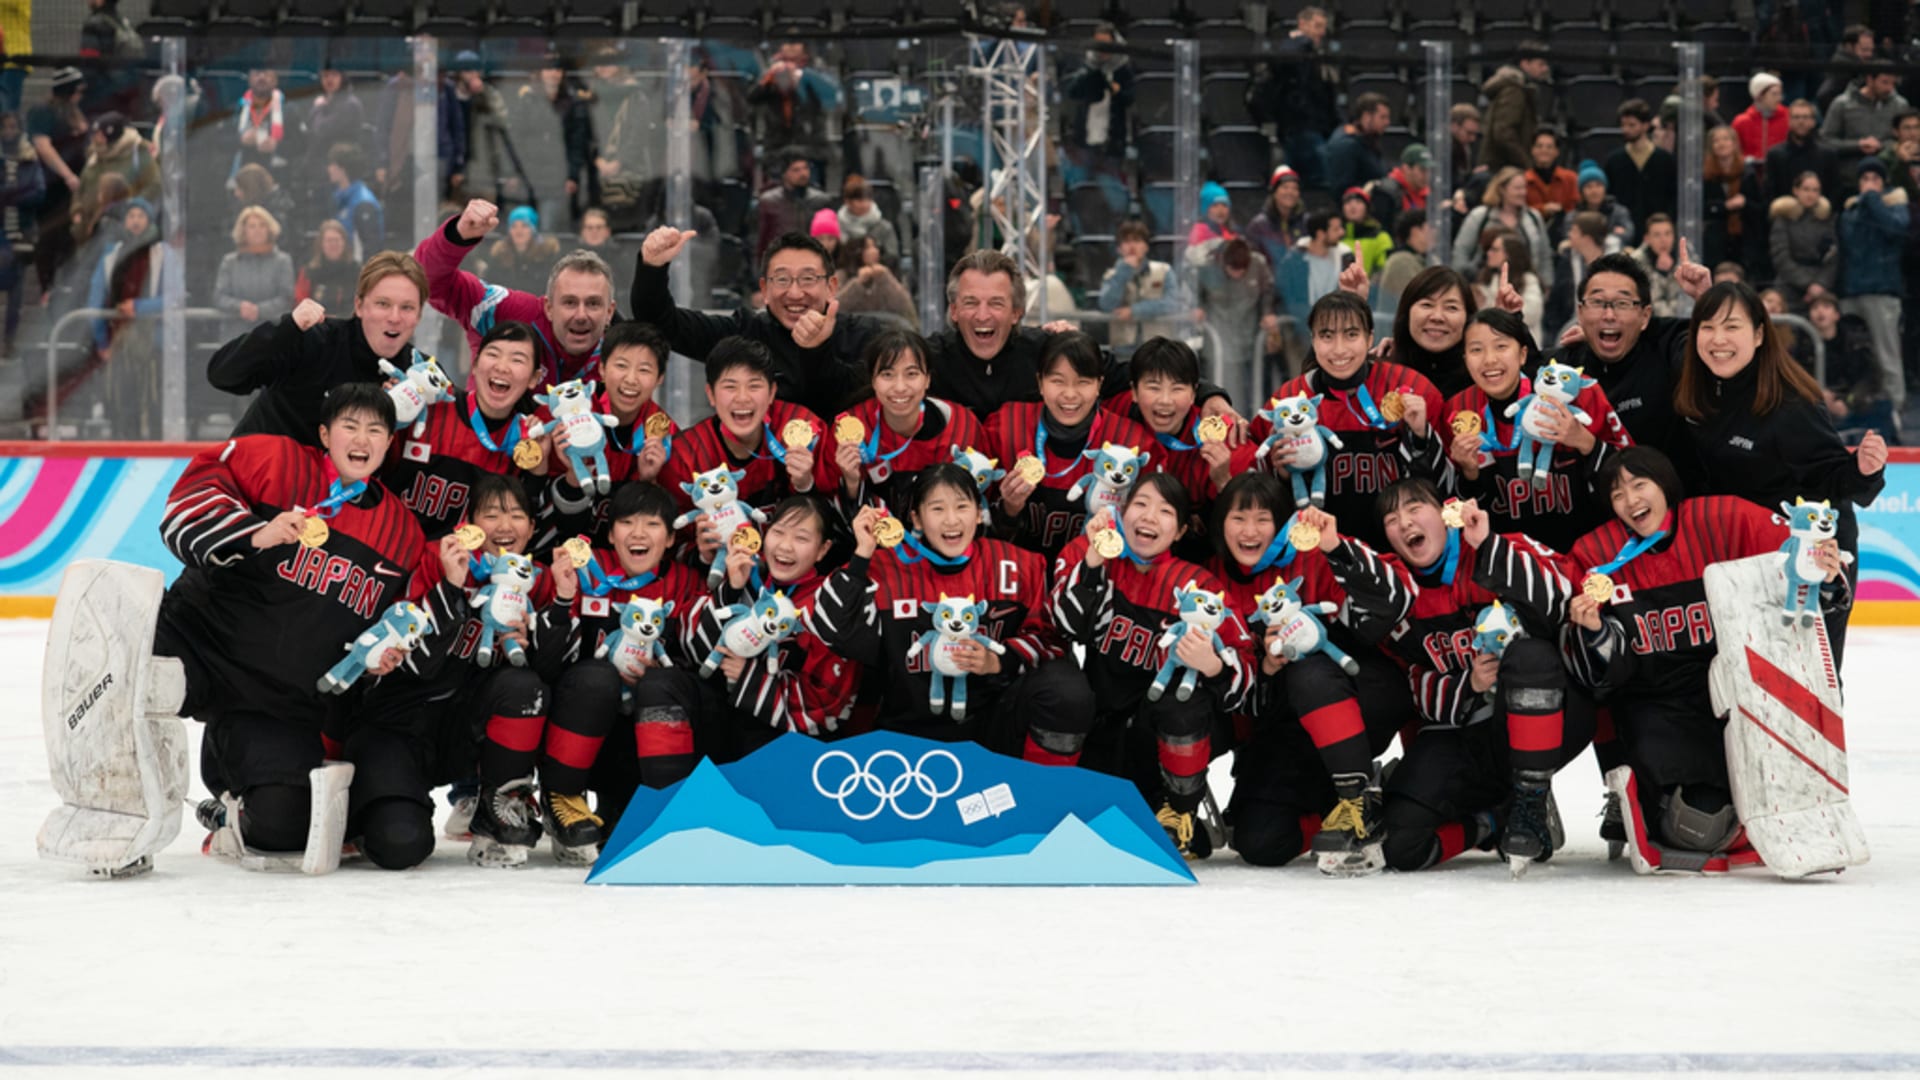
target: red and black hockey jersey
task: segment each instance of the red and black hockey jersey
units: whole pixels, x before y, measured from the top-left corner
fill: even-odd
[[[674,604],[661,639],[669,656],[675,664],[697,667],[706,654],[695,655],[694,630],[711,599],[699,574],[678,562],[664,558],[650,578],[636,588],[622,588],[617,582],[628,577],[614,552],[596,549],[595,559],[608,586],[605,592],[595,596],[584,577],[570,605],[570,626],[563,658],[566,665],[592,658],[607,638],[619,629],[622,606],[633,596],[656,600],[671,600]]]
[[[930,711],[930,662],[926,651],[907,661],[909,648],[932,628],[931,615],[921,606],[948,597],[970,596],[988,604],[979,631],[1006,647],[1000,675],[969,677],[969,711],[975,715],[986,715],[1013,679],[1024,670],[1065,654],[1048,614],[1046,565],[1041,556],[995,539],[977,539],[963,566],[941,566],[928,559],[908,563],[899,558],[900,549],[879,549],[870,561],[856,557],[828,577],[815,598],[813,628],[835,652],[880,674],[883,684],[879,721],[882,727],[927,727],[951,721]]]
[[[1403,614],[1381,646],[1407,668],[1416,705],[1429,722],[1459,726],[1491,716],[1491,705],[1471,688],[1470,677],[1474,656],[1475,621],[1480,611],[1497,598],[1512,606],[1527,634],[1545,638],[1557,633],[1577,588],[1564,573],[1561,555],[1524,535],[1495,533],[1477,551],[1461,537],[1451,580],[1447,581],[1448,558],[1423,571],[1404,566],[1395,555],[1375,556],[1351,543],[1343,545],[1329,562],[1354,601],[1380,613],[1398,607]]]
[[[1597,441],[1591,452],[1583,456],[1564,446],[1556,447],[1549,484],[1543,489],[1519,477],[1514,423],[1503,412],[1518,396],[1494,402],[1476,385],[1448,399],[1443,414],[1433,419],[1427,440],[1408,439],[1415,454],[1414,472],[1430,477],[1447,494],[1476,501],[1489,515],[1493,532],[1523,532],[1562,552],[1609,516],[1606,497],[1593,488],[1599,469],[1615,453],[1633,442],[1598,383],[1583,389],[1572,404],[1591,419],[1586,426]],[[1452,417],[1464,410],[1482,417],[1483,440],[1476,478],[1468,480],[1448,456]],[[1528,392],[1523,383],[1517,396]]]
[[[775,649],[748,659],[739,679],[730,684],[716,676],[730,705],[780,732],[797,732],[813,736],[835,732],[852,711],[862,672],[861,666],[830,649],[814,627],[814,610],[824,578],[817,573],[778,588],[785,592],[801,618],[793,634]],[[718,605],[751,605],[757,594],[731,590],[724,585],[697,630],[697,643],[703,659],[719,642]]]
[[[1336,433],[1344,447],[1327,449],[1325,509],[1337,519],[1343,534],[1357,536],[1379,550],[1387,546],[1382,526],[1372,504],[1376,495],[1407,473],[1413,455],[1404,425],[1395,422],[1379,427],[1369,419],[1364,402],[1373,401],[1376,410],[1388,391],[1415,392],[1425,399],[1429,418],[1440,418],[1445,401],[1430,381],[1417,372],[1397,364],[1367,361],[1352,378],[1335,382],[1317,368],[1284,383],[1268,401],[1299,395],[1323,395],[1319,408],[1319,424]],[[1250,434],[1256,445],[1273,431],[1269,420],[1255,416],[1250,422]]]
[[[1099,713],[1129,712],[1137,708],[1169,652],[1158,644],[1167,628],[1180,620],[1174,591],[1190,582],[1206,590],[1225,594],[1225,587],[1209,571],[1170,555],[1163,555],[1143,568],[1125,556],[1090,568],[1084,560],[1090,542],[1083,536],[1066,545],[1056,563],[1051,604],[1054,621],[1067,641],[1086,646],[1085,666]],[[1221,673],[1200,683],[1214,690],[1223,710],[1240,709],[1259,671],[1256,647],[1241,616],[1229,605],[1217,631],[1228,651]]]
[[[1208,532],[1211,508],[1221,486],[1215,482],[1211,468],[1201,453],[1195,429],[1202,415],[1198,406],[1191,408],[1178,434],[1171,436],[1154,433],[1154,469],[1174,474],[1189,493],[1195,518],[1181,550],[1187,550],[1189,540],[1196,551]],[[1131,389],[1105,399],[1103,407],[1152,431],[1138,410]],[[1228,469],[1230,478],[1256,466],[1257,442],[1244,441],[1240,446],[1232,448]]]
[[[903,521],[908,519],[912,490],[919,473],[930,466],[954,461],[953,448],[974,449],[991,456],[985,429],[971,411],[942,399],[927,397],[921,427],[910,437],[903,437],[884,423],[878,401],[867,398],[835,417],[817,454],[833,467],[835,495],[849,519],[864,505],[879,505]],[[834,463],[839,447],[832,428],[846,415],[859,419],[867,433],[867,445],[872,446],[858,493],[849,498],[843,475]],[[877,445],[873,443],[874,432],[879,431]]]
[[[323,546],[309,547],[296,541],[261,550],[252,546],[252,536],[280,513],[295,508],[314,508],[326,500],[337,475],[325,453],[285,437],[261,435],[237,438],[195,456],[172,490],[161,523],[162,540],[188,568],[167,593],[161,618],[193,654],[192,660],[220,684],[214,692],[241,707],[271,710],[280,702],[318,700],[316,683],[343,655],[343,647],[399,600],[421,599],[429,584],[424,564],[433,556],[407,508],[376,480],[327,520],[331,535]]]
[[[518,412],[503,420],[489,420],[479,413],[469,394],[462,391],[451,400],[429,406],[416,424],[400,428],[380,474],[382,481],[402,499],[430,541],[450,533],[470,516],[470,493],[475,480],[487,473],[510,475],[518,472],[511,453],[531,420]],[[476,418],[497,449],[488,449],[473,427]]]
[[[1779,551],[1790,535],[1785,522],[1757,505],[1737,497],[1714,496],[1685,499],[1668,517],[1668,537],[1620,567],[1607,571],[1614,584],[1614,599],[1602,608],[1602,630],[1596,633],[1569,624],[1560,636],[1571,672],[1583,685],[1609,691],[1612,699],[1705,703],[1707,699],[1707,672],[1715,651],[1713,622],[1707,605],[1702,575],[1712,563]],[[1611,563],[1636,536],[1616,519],[1576,542],[1566,561],[1567,574],[1578,584],[1590,569]],[[1844,607],[1850,600],[1844,575],[1828,588],[1833,594],[1828,606]]]
[[[596,543],[607,543],[610,525],[607,514],[612,494],[585,493],[576,485],[562,447],[557,441],[543,477],[529,478],[535,523],[532,551],[545,553],[572,536],[586,535]],[[653,415],[667,416],[668,429],[663,442],[669,455],[681,428],[654,400],[644,401],[633,423],[603,430],[607,441],[607,466],[613,489],[637,477],[638,457],[649,440],[644,429]],[[594,412],[612,416],[612,408],[604,392],[594,401]],[[551,411],[542,406],[534,412],[534,422],[544,425],[552,420]]]
[[[686,487],[694,475],[723,466],[747,473],[738,483],[740,499],[755,508],[768,509],[793,493],[786,465],[776,457],[768,440],[778,442],[786,424],[796,419],[809,423],[817,435],[812,472],[815,491],[830,500],[840,477],[830,455],[822,452],[828,438],[827,426],[808,410],[785,401],[773,400],[763,428],[762,443],[750,457],[736,458],[727,447],[718,418],[711,416],[679,434],[657,482],[670,493],[683,512],[694,508]]]
[[[1083,531],[1086,519],[1085,497],[1069,499],[1067,492],[1080,480],[1090,475],[1091,463],[1081,452],[1111,443],[1148,452],[1147,470],[1158,469],[1164,452],[1151,432],[1144,426],[1104,408],[1094,409],[1088,434],[1082,443],[1067,443],[1049,436],[1043,455],[1036,452],[1037,435],[1046,406],[1039,402],[1013,402],[1001,408],[986,423],[989,452],[1010,475],[1014,462],[1025,456],[1040,456],[1047,475],[1029,497],[1022,513],[1003,523],[996,513],[996,528],[1016,544],[1052,558],[1073,538]],[[998,506],[997,488],[992,497]]]

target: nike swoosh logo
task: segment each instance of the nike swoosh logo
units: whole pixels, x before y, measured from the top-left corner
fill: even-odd
[[[376,562],[374,572],[379,575],[394,577],[402,576],[402,572],[396,568],[392,568],[381,562]]]

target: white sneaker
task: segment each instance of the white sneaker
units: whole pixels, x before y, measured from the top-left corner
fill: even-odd
[[[473,840],[471,825],[477,802],[477,795],[467,795],[456,800],[443,827],[444,836],[454,840],[463,841]]]

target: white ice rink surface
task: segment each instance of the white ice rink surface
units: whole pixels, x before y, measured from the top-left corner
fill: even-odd
[[[0,1077],[715,1075],[1463,1075],[1828,1075],[1855,1072],[1920,1074],[1920,726],[1912,679],[1920,631],[1857,631],[1847,654],[1852,789],[1875,859],[1843,876],[1791,884],[1763,874],[1721,879],[1637,878],[1625,862],[1608,864],[1594,828],[1602,790],[1590,758],[1567,769],[1556,788],[1571,834],[1569,848],[1520,884],[1485,854],[1425,874],[1332,882],[1303,865],[1263,872],[1221,855],[1198,867],[1200,887],[1180,889],[592,889],[541,854],[522,872],[481,872],[448,840],[424,868],[396,875],[353,863],[327,878],[252,874],[204,857],[192,818],[150,877],[102,883],[36,857],[34,834],[52,806],[37,706],[44,623],[0,621],[0,776],[10,810],[0,821]]]

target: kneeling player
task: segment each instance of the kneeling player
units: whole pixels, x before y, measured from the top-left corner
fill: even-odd
[[[1185,529],[1190,506],[1184,486],[1170,473],[1148,473],[1124,494],[1117,522],[1106,510],[1088,520],[1085,534],[1066,546],[1056,564],[1053,609],[1056,622],[1069,641],[1085,645],[1087,670],[1096,695],[1095,716],[1035,716],[1035,736],[1065,762],[1077,762],[1088,735],[1098,725],[1117,731],[1135,728],[1152,734],[1158,758],[1159,820],[1182,854],[1201,859],[1211,852],[1207,832],[1195,829],[1195,813],[1205,795],[1212,732],[1250,692],[1258,660],[1246,626],[1228,605],[1224,587],[1211,573],[1170,554]]]
[[[554,560],[556,596],[572,604],[572,625],[565,653],[567,667],[556,679],[540,768],[543,817],[556,858],[568,865],[588,865],[639,784],[662,788],[688,775],[696,759],[692,722],[700,710],[700,690],[694,672],[702,659],[689,648],[690,635],[708,601],[701,578],[683,564],[669,560],[675,504],[659,486],[633,481],[616,490],[610,506],[610,551],[598,551],[579,568],[564,549]],[[598,655],[607,638],[621,628],[623,607],[633,599],[671,603],[660,638],[671,667],[645,657],[625,666]],[[631,747],[623,737],[602,749],[623,716],[633,717]],[[597,811],[588,808],[586,793],[590,784],[598,794]]]
[[[155,630],[154,653],[181,659],[188,689],[182,711],[205,722],[201,771],[208,790],[222,797],[209,850],[238,859],[248,850],[273,853],[300,852],[307,846],[312,808],[309,774],[327,759],[321,733],[331,702],[315,688],[351,641],[396,602],[423,596],[428,546],[408,509],[373,478],[389,449],[395,420],[393,404],[377,385],[351,382],[326,394],[318,451],[281,436],[243,436],[195,457],[173,489],[161,527],[164,541],[188,568],[167,592]],[[400,662],[392,652],[380,675]]]
[[[1495,844],[1517,875],[1532,861],[1545,861],[1561,841],[1551,790],[1552,776],[1592,740],[1594,706],[1584,693],[1569,690],[1567,674],[1552,643],[1573,592],[1555,553],[1523,535],[1491,533],[1487,513],[1471,501],[1444,507],[1432,482],[1417,478],[1394,483],[1378,500],[1379,516],[1395,557],[1366,565],[1335,557],[1334,570],[1351,595],[1382,609],[1398,606],[1403,618],[1383,645],[1407,666],[1417,708],[1429,724],[1414,739],[1387,785],[1384,813],[1386,862],[1398,871],[1428,868],[1469,848]]]
[[[851,711],[861,668],[830,650],[812,629],[812,613],[823,579],[817,565],[830,546],[829,517],[833,512],[819,495],[799,495],[784,500],[769,513],[762,550],[752,550],[752,545],[736,544],[727,555],[727,578],[716,598],[720,605],[751,605],[764,589],[780,590],[795,608],[800,623],[791,636],[772,650],[750,657],[736,656],[721,646],[721,623],[715,612],[702,619],[696,651],[702,656],[720,647],[725,702],[705,732],[709,756],[720,762],[737,760],[787,732],[831,737]]]
[[[1621,808],[1632,832],[1620,837],[1655,851],[1650,861],[1663,870],[1721,870],[1757,858],[1738,840],[1721,719],[1715,715],[1707,679],[1716,644],[1701,574],[1711,563],[1778,552],[1789,530],[1769,512],[1741,498],[1718,496],[1685,498],[1674,465],[1657,449],[1637,447],[1622,451],[1599,474],[1600,489],[1609,492],[1616,519],[1575,543],[1572,564],[1607,579],[1612,596],[1603,602],[1583,592],[1573,598],[1562,642],[1576,681],[1605,695],[1632,777],[1628,791],[1636,803]],[[1817,548],[1814,557],[1829,574],[1820,598],[1824,612],[1844,611],[1852,600],[1836,548]]]
[[[1334,615],[1268,614],[1260,646],[1261,677],[1250,707],[1254,714],[1247,740],[1235,750],[1233,797],[1229,809],[1235,848],[1248,863],[1278,867],[1300,854],[1309,842],[1329,873],[1348,874],[1381,869],[1380,838],[1365,814],[1367,791],[1376,786],[1374,762],[1414,714],[1406,680],[1393,661],[1374,645],[1393,626],[1399,612],[1373,612],[1350,600],[1328,564],[1336,556],[1357,564],[1378,558],[1358,540],[1339,536],[1333,517],[1311,508],[1292,515],[1291,498],[1272,475],[1248,472],[1228,483],[1216,508],[1214,534],[1219,554],[1210,566],[1226,584],[1234,611],[1249,621],[1284,583],[1298,581],[1292,599],[1310,611],[1324,602],[1337,605]],[[1309,651],[1290,660],[1283,653],[1288,646]]]
[[[427,596],[436,630],[401,668],[369,689],[346,730],[343,755],[357,767],[351,795],[361,849],[376,865],[398,869],[422,862],[433,849],[431,788],[473,777],[477,763],[480,786],[471,828],[470,861],[483,866],[521,866],[541,834],[533,788],[534,761],[545,728],[548,681],[556,671],[569,627],[568,603],[555,600],[552,575],[540,573],[526,599],[523,624],[507,631],[485,665],[475,658],[485,625],[471,597],[487,584],[457,534],[439,541],[445,576]],[[533,529],[531,504],[519,480],[486,473],[473,484],[470,527],[483,537],[479,555],[525,554]],[[504,641],[515,639],[524,651],[525,666],[508,661]],[[500,607],[523,606],[518,600],[504,600]]]
[[[852,524],[856,547],[851,561],[830,575],[817,596],[813,626],[834,652],[882,676],[878,726],[942,741],[973,740],[1002,753],[1018,753],[1026,716],[1069,716],[1091,713],[1091,695],[1081,670],[1067,658],[1047,612],[1045,563],[1038,554],[983,536],[978,490],[967,470],[947,462],[921,471],[910,498],[912,531],[893,534],[896,545],[882,549],[880,538],[901,525],[874,506],[862,509]],[[948,600],[981,609],[973,631],[1004,649],[998,653],[974,640],[941,643],[933,611]],[[1029,744],[1029,760],[1046,760]]]

